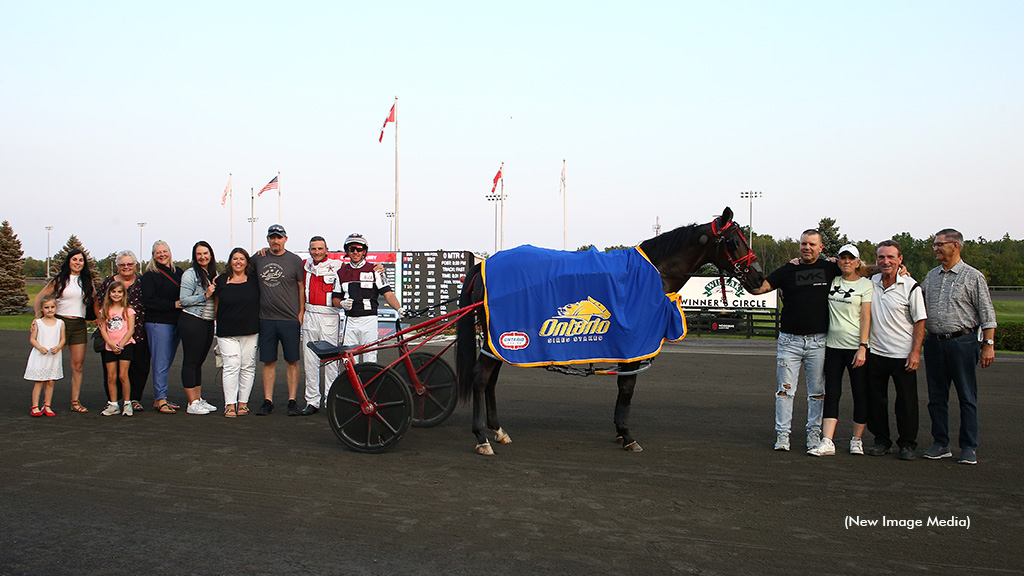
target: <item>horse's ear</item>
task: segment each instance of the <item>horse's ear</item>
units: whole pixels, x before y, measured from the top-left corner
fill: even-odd
[[[721,221],[724,223],[732,221],[733,217],[733,212],[730,207],[726,206],[721,216]]]

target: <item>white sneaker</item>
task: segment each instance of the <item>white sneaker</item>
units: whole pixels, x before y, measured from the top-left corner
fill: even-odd
[[[806,454],[817,457],[824,456],[835,455],[835,446],[832,440],[828,438],[822,438],[818,445],[808,450]]]
[[[790,451],[790,445],[789,436],[785,434],[778,434],[776,444],[775,442],[774,450],[779,451]]]
[[[107,406],[101,413],[102,415],[107,416],[116,415],[120,413],[119,405],[115,402],[108,402]]]
[[[806,444],[808,449],[813,449],[817,447],[821,443],[822,439],[820,433],[808,432]]]
[[[134,413],[133,405],[130,401],[126,401],[123,408],[122,412],[122,416],[132,417]]]
[[[863,443],[861,438],[855,438],[851,438],[850,445],[850,454],[855,455],[864,455],[863,447]]]
[[[198,399],[188,404],[187,409],[187,414],[202,415],[209,414],[211,411],[201,404],[201,400]]]
[[[201,398],[198,400],[200,404],[210,412],[214,412],[218,409],[213,405],[209,403],[205,400],[205,399]]]

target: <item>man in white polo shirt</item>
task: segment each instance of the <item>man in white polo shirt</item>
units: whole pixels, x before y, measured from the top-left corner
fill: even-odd
[[[878,245],[876,258],[880,273],[873,276],[874,292],[871,307],[870,345],[867,362],[868,372],[868,408],[867,429],[874,434],[876,443],[865,452],[873,457],[892,452],[888,411],[888,383],[891,377],[896,389],[895,410],[898,433],[899,459],[914,460],[916,455],[919,415],[916,373],[920,360],[926,314],[922,290],[913,278],[899,274],[903,259],[899,244],[887,239]]]

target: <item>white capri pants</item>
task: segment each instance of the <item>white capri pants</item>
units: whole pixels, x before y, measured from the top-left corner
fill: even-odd
[[[248,403],[254,380],[258,339],[258,334],[217,338],[217,345],[222,361],[223,372],[222,376],[225,405]]]

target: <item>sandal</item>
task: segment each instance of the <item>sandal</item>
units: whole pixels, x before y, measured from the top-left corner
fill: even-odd
[[[82,405],[79,400],[76,399],[71,401],[71,408],[72,412],[85,413],[90,411]]]
[[[237,409],[236,414],[239,416],[247,415],[249,412],[247,405],[239,405]]]
[[[43,415],[43,413],[38,406],[32,406],[30,411],[30,415],[33,417],[39,417]]]
[[[232,418],[236,417],[236,411],[234,406],[230,405],[225,408],[224,412],[224,416],[227,417]]]
[[[166,400],[167,405],[172,409],[175,410],[180,410],[183,408],[170,400]]]
[[[143,412],[144,408],[140,401],[136,400],[132,400],[131,403],[133,410],[134,411],[139,412]]]
[[[165,402],[159,404],[155,404],[154,407],[158,413],[165,414],[174,414],[176,411],[169,402],[165,401]]]
[[[48,417],[52,417],[56,416],[56,413],[51,409],[50,405],[44,405],[42,409],[42,414],[43,414]]]

